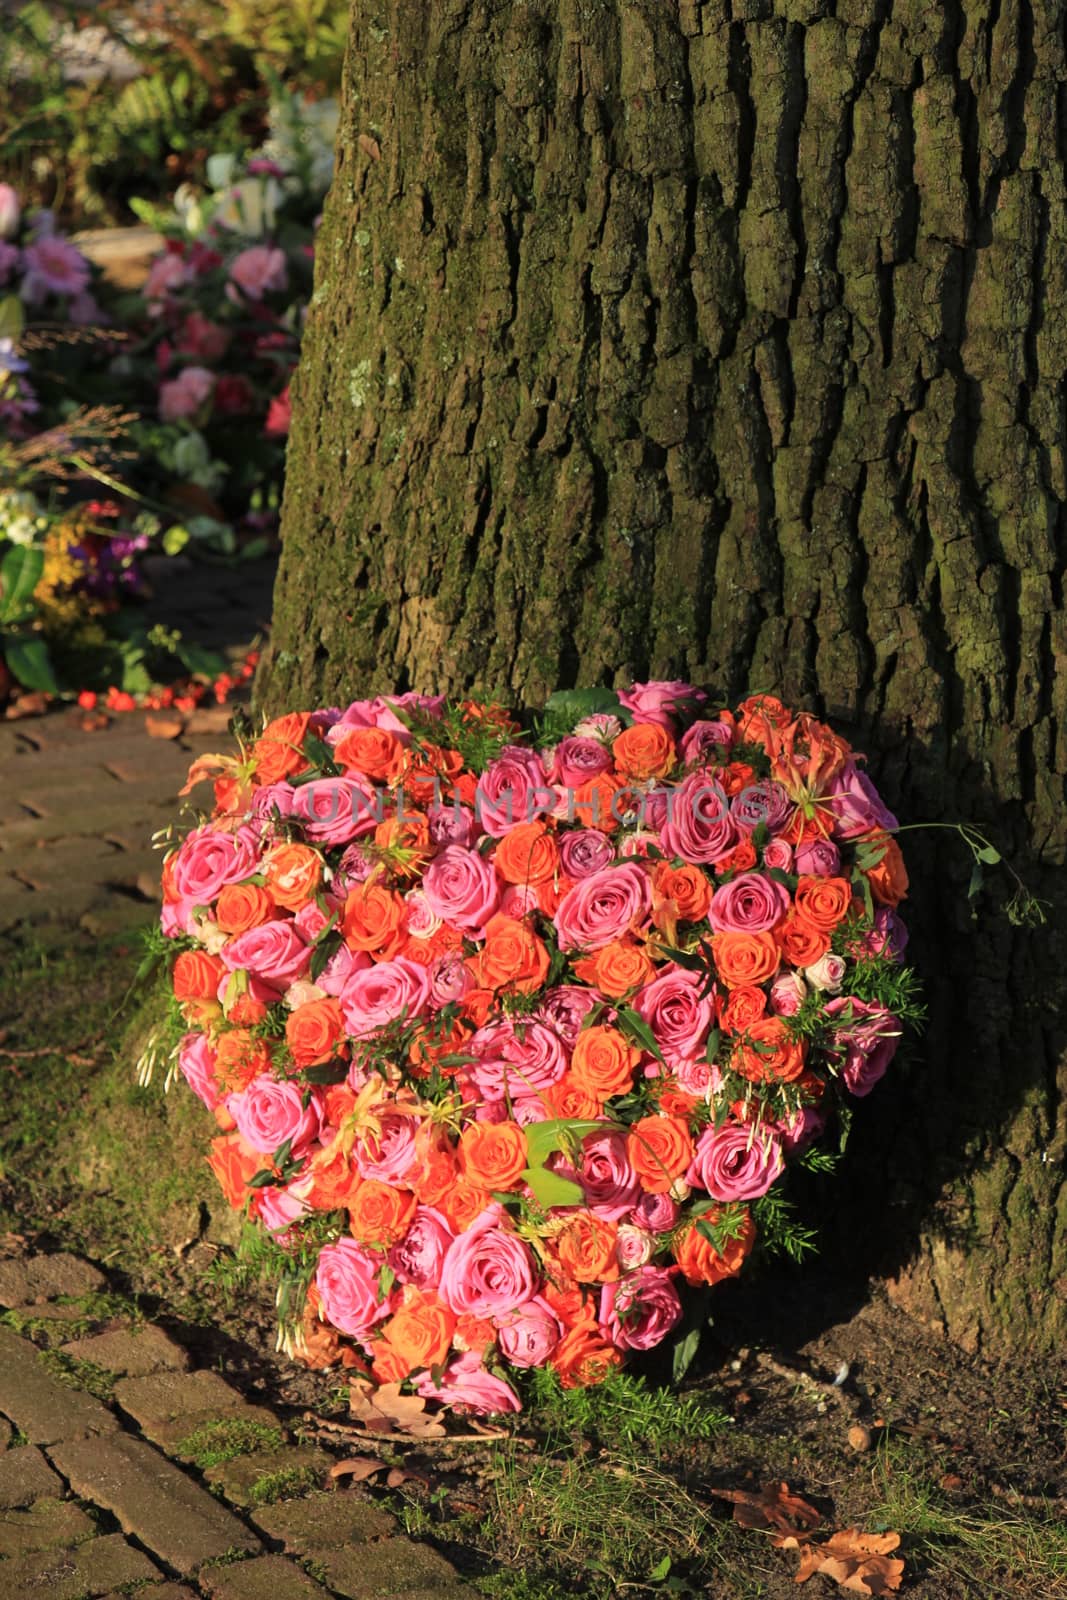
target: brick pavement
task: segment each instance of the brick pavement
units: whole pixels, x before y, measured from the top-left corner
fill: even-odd
[[[70,1361],[63,1372],[24,1334],[0,1325],[0,1593],[4,1600],[116,1600],[133,1592],[147,1600],[384,1600],[478,1600],[438,1552],[399,1534],[393,1517],[359,1489],[330,1487],[328,1453],[293,1438],[288,1424],[260,1406],[251,1406],[215,1373],[189,1370],[187,1353],[161,1329],[103,1315],[100,1328],[60,1347]],[[70,1255],[5,1260],[0,1271],[0,1305],[19,1326],[38,1327],[58,1296],[91,1295],[101,1285],[100,1273]],[[242,1452],[199,1471],[190,1461],[189,1435],[212,1421],[233,1422],[248,1422]],[[171,1442],[158,1447],[144,1433],[166,1423]],[[77,1386],[83,1380],[106,1394],[110,1374],[115,1380],[107,1401]]]
[[[0,725],[0,934],[18,925],[52,921],[100,934],[148,921],[155,914],[161,859],[150,845],[151,834],[176,820],[179,790],[195,755],[230,747],[226,731],[196,731],[208,718],[194,713],[186,733],[174,741],[149,737],[143,712],[113,715],[105,728],[86,732],[82,717],[68,708]],[[269,618],[273,562],[269,559],[238,567],[214,569],[174,560],[155,574],[156,592],[145,608],[145,624],[162,623],[227,657],[243,656]]]

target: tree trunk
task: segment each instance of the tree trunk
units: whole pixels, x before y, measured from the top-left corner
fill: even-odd
[[[1037,891],[1062,910],[1067,708],[1067,625],[1061,596],[1067,347],[1067,219],[1061,134],[1067,74],[1060,0],[354,0],[338,169],[317,251],[317,281],[297,383],[273,643],[261,685],[270,706],[333,701],[367,689],[487,690],[535,704],[556,686],[679,675],[734,693],[762,687],[824,713],[873,756],[873,771],[906,818],[989,818],[1008,851],[1031,851]],[[969,866],[937,836],[908,846],[916,884],[917,960],[929,975],[932,1021],[918,1060],[863,1113],[851,1179],[870,1179],[891,1224],[851,1245],[892,1277],[902,1301],[967,1345],[1054,1346],[1067,1330],[1064,1035],[1066,954],[1062,928],[1016,931],[984,898],[972,923],[965,890]]]

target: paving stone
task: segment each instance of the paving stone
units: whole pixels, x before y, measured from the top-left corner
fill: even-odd
[[[173,1583],[151,1585],[133,1592],[145,1600],[199,1600],[199,1596],[191,1589],[182,1584]],[[130,1595],[114,1592],[101,1598],[103,1600],[130,1600]],[[279,1595],[275,1600],[283,1600]]]
[[[8,1448],[14,1431],[11,1424],[4,1418],[0,1417],[0,1453],[5,1452]]]
[[[57,1546],[71,1547],[93,1536],[97,1530],[93,1521],[73,1502],[54,1499],[41,1499],[28,1509],[0,1512],[0,1557],[12,1557]],[[2,1569],[0,1569],[0,1586],[2,1586]]]
[[[260,1540],[212,1495],[146,1443],[121,1433],[104,1440],[83,1440],[53,1450],[52,1459],[77,1494],[112,1512],[122,1527],[163,1560],[174,1571],[189,1575],[206,1562],[236,1550],[260,1552]]]
[[[207,1566],[199,1573],[199,1581],[213,1600],[325,1600],[326,1590],[293,1562],[280,1555],[267,1555],[247,1561],[219,1566]]]
[[[172,1420],[142,1423],[142,1432],[162,1450],[179,1460],[191,1461],[191,1453],[180,1448],[186,1440],[200,1429],[215,1423],[238,1420],[258,1424],[274,1429],[280,1429],[278,1418],[266,1408],[243,1404],[188,1414]]]
[[[261,1503],[267,1492],[257,1493],[257,1487],[280,1474],[300,1474],[290,1493],[300,1495],[316,1484],[321,1485],[335,1458],[310,1445],[244,1455],[208,1468],[204,1474],[205,1480],[237,1506],[251,1507]],[[280,1494],[272,1497],[282,1499]]]
[[[76,1548],[14,1557],[0,1566],[0,1578],[4,1594],[14,1600],[32,1600],[39,1595],[49,1600],[94,1600],[120,1585],[144,1581],[159,1576],[159,1569],[141,1552],[128,1545],[121,1535],[113,1534],[94,1539]]]
[[[307,1557],[324,1571],[327,1584],[348,1600],[378,1600],[382,1597],[397,1594],[407,1595],[410,1590],[438,1590],[448,1585],[459,1585],[455,1568],[429,1546],[400,1538],[393,1538],[374,1543],[338,1549],[311,1549]]]
[[[64,1486],[40,1450],[32,1445],[6,1451],[0,1459],[0,1508],[11,1509],[28,1506],[42,1497],[53,1497],[62,1493]]]
[[[103,1434],[117,1430],[118,1421],[114,1414],[92,1396],[52,1377],[43,1366],[34,1345],[4,1328],[0,1328],[0,1410],[22,1430],[33,1444],[51,1444],[92,1434]]]
[[[310,1548],[331,1549],[345,1545],[362,1543],[389,1535],[397,1528],[396,1520],[390,1513],[351,1490],[329,1492],[318,1492],[297,1500],[284,1501],[257,1509],[249,1516],[252,1523],[271,1540],[282,1544],[287,1552],[304,1555]]]
[[[62,1346],[64,1352],[78,1359],[92,1362],[110,1372],[130,1376],[143,1376],[162,1369],[185,1370],[189,1364],[188,1354],[161,1329],[151,1324],[135,1329],[118,1329],[72,1341]]]
[[[106,1286],[104,1276],[94,1267],[67,1252],[58,1252],[51,1255],[41,1255],[22,1260],[0,1261],[0,1306],[11,1308],[20,1307],[38,1300],[65,1296],[80,1296],[101,1290]]]
[[[191,1373],[164,1371],[145,1376],[124,1378],[115,1387],[116,1402],[139,1423],[145,1426],[205,1412],[239,1408],[243,1405],[243,1397],[217,1374],[206,1370]]]

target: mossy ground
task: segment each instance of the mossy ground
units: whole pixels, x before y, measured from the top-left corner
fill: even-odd
[[[786,1481],[824,1512],[827,1525],[901,1532],[908,1600],[1067,1599],[1067,1528],[1063,1516],[1066,1392],[1050,1371],[987,1370],[925,1334],[875,1296],[837,1317],[811,1303],[811,1276],[786,1265],[762,1287],[724,1296],[713,1343],[680,1397],[653,1381],[622,1380],[602,1391],[561,1393],[546,1378],[507,1438],[452,1447],[396,1441],[384,1456],[412,1476],[385,1498],[411,1532],[431,1538],[490,1600],[613,1600],[618,1593],[772,1600],[794,1593],[793,1558],[773,1548],[766,1535],[736,1527],[712,1490]],[[300,1372],[273,1351],[271,1295],[232,1267],[233,1220],[219,1201],[203,1159],[212,1122],[188,1092],[136,1087],[133,1063],[163,1007],[161,994],[128,995],[140,952],[135,936],[97,940],[39,935],[6,943],[0,968],[0,1066],[5,1090],[0,1132],[0,1226],[46,1248],[69,1247],[110,1271],[109,1292],[81,1298],[61,1325],[23,1311],[3,1318],[37,1340],[68,1381],[107,1395],[108,1376],[51,1348],[114,1317],[147,1314],[180,1325],[202,1364],[224,1357],[228,1376],[270,1403],[339,1416],[346,1399],[336,1374]],[[782,1362],[826,1374],[845,1357],[864,1421],[883,1419],[872,1450],[856,1455],[845,1440],[851,1412],[817,1404],[817,1393],[759,1365],[758,1350],[769,1343]],[[262,1431],[238,1437],[224,1424],[197,1442],[201,1466],[272,1446]],[[302,1483],[283,1477],[262,1486],[267,1499],[301,1490]]]

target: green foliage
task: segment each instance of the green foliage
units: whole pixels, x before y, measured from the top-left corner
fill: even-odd
[[[300,1496],[318,1487],[320,1475],[314,1468],[303,1466],[283,1468],[273,1473],[265,1474],[250,1487],[249,1494],[252,1504],[261,1505],[274,1503],[280,1500]]]
[[[528,1375],[529,1405],[537,1426],[553,1441],[567,1440],[582,1434],[606,1449],[654,1453],[698,1439],[712,1439],[730,1424],[730,1419],[720,1410],[693,1395],[681,1396],[670,1389],[650,1387],[645,1378],[624,1371],[611,1373],[602,1384],[565,1390],[552,1367],[533,1368]]]
[[[111,1401],[117,1379],[115,1374],[91,1361],[75,1357],[58,1349],[49,1349],[39,1352],[38,1359],[50,1375],[69,1386],[87,1391],[104,1402]]]
[[[176,1453],[189,1461],[201,1470],[227,1462],[243,1455],[280,1450],[285,1444],[284,1436],[280,1429],[258,1421],[239,1418],[230,1418],[206,1423],[196,1429],[176,1445]]]

